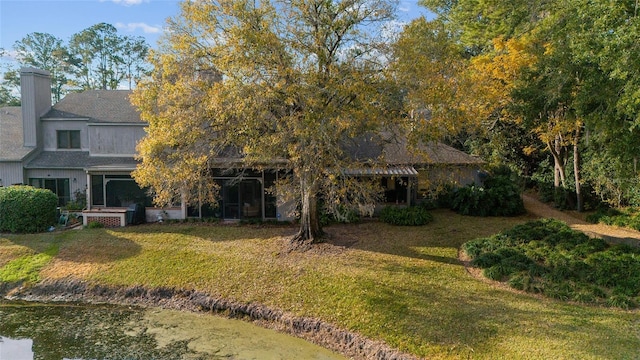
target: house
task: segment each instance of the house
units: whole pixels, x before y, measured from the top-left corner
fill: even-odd
[[[213,169],[213,175],[221,190],[219,203],[215,207],[204,205],[188,207],[183,204],[166,208],[155,208],[148,193],[137,185],[130,175],[139,162],[135,159],[137,142],[144,136],[146,126],[129,100],[130,91],[116,90],[93,90],[69,94],[54,106],[51,102],[50,77],[48,72],[32,68],[22,68],[21,73],[22,107],[7,107],[0,109],[0,186],[23,184],[49,189],[57,195],[60,207],[81,194],[86,196],[87,206],[83,214],[85,225],[90,221],[99,221],[109,226],[125,226],[128,206],[139,203],[145,204],[147,221],[155,221],[160,217],[177,219],[212,216],[227,219],[268,219],[289,220],[290,206],[279,204],[276,197],[266,191],[276,180],[279,175],[277,171],[253,171],[245,168],[241,181],[234,173]],[[419,157],[409,154],[404,145],[395,143],[376,148],[368,146],[354,148],[354,152],[384,152],[389,165],[383,169],[346,169],[345,174],[356,176],[378,176],[386,190],[387,203],[410,204],[420,199],[436,182],[449,181],[462,185],[476,181],[482,161],[443,144],[430,144]]]

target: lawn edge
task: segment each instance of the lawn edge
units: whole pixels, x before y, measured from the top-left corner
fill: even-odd
[[[61,302],[95,304],[106,304],[133,306],[148,308],[152,307],[198,313],[206,313],[251,322],[259,326],[300,338],[352,359],[401,360],[416,360],[420,358],[392,348],[383,342],[372,340],[361,335],[338,327],[321,319],[298,316],[255,303],[248,304],[215,297],[201,291],[169,288],[165,287],[149,288],[142,286],[109,286],[90,283],[73,279],[64,279],[60,280],[47,280],[26,287],[21,283],[0,283],[0,297],[9,300],[16,300],[36,302]]]

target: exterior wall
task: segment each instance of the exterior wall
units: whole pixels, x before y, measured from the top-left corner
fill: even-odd
[[[112,155],[132,156],[137,155],[136,146],[140,139],[145,136],[144,125],[140,124],[99,125],[95,124],[88,125],[89,147],[90,155],[94,156],[105,155],[114,156]]]
[[[24,184],[28,183],[29,178],[65,178],[69,179],[70,193],[72,200],[76,191],[85,191],[87,188],[87,178],[84,170],[67,170],[63,169],[59,170],[51,169],[27,169],[25,172]]]
[[[41,122],[42,126],[43,146],[43,150],[48,151],[58,151],[57,145],[57,130],[80,130],[81,145],[81,149],[60,149],[60,151],[89,151],[89,133],[87,129],[87,120],[53,120],[47,119],[42,121]]]
[[[26,180],[24,177],[23,163],[19,162],[2,162],[0,165],[0,186],[7,186],[19,184],[26,184]]]

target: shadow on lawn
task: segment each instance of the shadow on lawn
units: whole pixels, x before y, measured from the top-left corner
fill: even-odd
[[[79,263],[94,263],[99,264],[112,262],[136,256],[142,251],[141,246],[133,241],[123,237],[116,236],[108,229],[87,229],[85,230],[80,230],[80,233],[73,234],[72,240],[65,242],[61,242],[60,250],[56,258],[61,260]]]
[[[466,242],[481,237],[492,235],[504,229],[529,220],[529,217],[497,218],[485,218],[462,216],[447,210],[434,211],[434,222],[423,226],[393,226],[378,221],[364,222],[359,224],[341,225],[332,225],[325,229],[329,236],[327,240],[330,244],[354,249],[436,262],[454,265],[463,265],[458,259],[458,249]]]
[[[242,224],[200,223],[188,224],[190,223],[162,224],[153,223],[116,229],[115,232],[120,232],[146,234],[171,234],[198,237],[213,242],[236,241],[250,239],[267,239],[275,237],[290,236],[294,234],[298,230],[297,225],[286,224],[278,225],[260,225]]]

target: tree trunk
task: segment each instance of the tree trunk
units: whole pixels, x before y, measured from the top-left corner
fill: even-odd
[[[576,207],[578,212],[583,212],[583,197],[581,192],[580,177],[580,165],[579,146],[579,142],[581,134],[581,130],[582,124],[577,121],[575,134],[573,148],[574,146],[574,171],[575,177],[576,199]]]
[[[299,232],[293,237],[292,242],[299,243],[320,243],[323,233],[320,224],[317,203],[317,193],[309,174],[305,172],[301,174],[300,178],[301,192],[301,205],[300,228]]]
[[[549,142],[547,145],[551,152],[552,156],[554,160],[554,186],[557,190],[562,184],[563,188],[566,184],[565,165],[563,159],[565,152],[562,146],[559,138],[556,138],[553,144]]]

